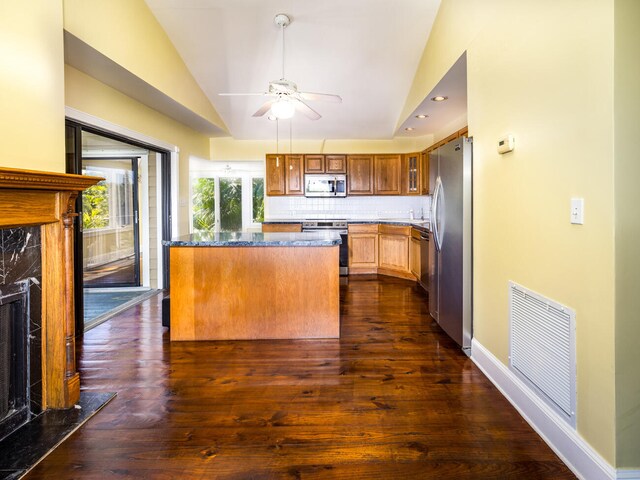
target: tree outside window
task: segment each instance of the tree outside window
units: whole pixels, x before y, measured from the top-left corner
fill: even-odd
[[[82,194],[82,210],[83,226],[84,230],[109,227],[109,201],[108,188],[105,179],[85,190]]]
[[[220,188],[220,231],[242,231],[242,178],[220,178],[219,182]]]
[[[193,231],[214,231],[215,225],[215,178],[196,178],[193,182],[192,190],[193,216]]]
[[[254,223],[262,223],[264,220],[264,178],[252,178],[252,192],[253,214],[252,218]]]

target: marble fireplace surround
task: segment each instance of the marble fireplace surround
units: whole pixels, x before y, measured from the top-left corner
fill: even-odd
[[[80,399],[80,381],[75,362],[75,332],[73,270],[74,218],[78,215],[75,211],[75,201],[79,193],[103,179],[97,177],[5,168],[0,168],[0,229],[33,226],[40,226],[42,271],[42,410],[72,408]]]

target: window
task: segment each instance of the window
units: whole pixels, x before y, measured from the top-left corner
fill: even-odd
[[[220,188],[220,231],[238,231],[242,230],[242,178],[220,178],[219,182]]]
[[[82,209],[83,229],[88,230],[95,229],[124,227],[133,225],[133,173],[131,169],[89,166],[83,167],[83,174],[101,177],[105,179],[84,191],[82,195]],[[126,164],[131,165],[131,160],[125,160]],[[120,162],[115,160],[110,163]]]
[[[253,216],[252,218],[254,223],[262,223],[264,220],[264,178],[252,178],[252,196]]]
[[[215,226],[215,178],[196,178],[192,184],[192,207],[193,205],[192,225],[193,231],[213,231]]]
[[[251,228],[257,228],[264,219],[264,162],[234,162],[229,164],[195,160],[191,160],[191,226],[193,232],[216,231],[239,231]]]

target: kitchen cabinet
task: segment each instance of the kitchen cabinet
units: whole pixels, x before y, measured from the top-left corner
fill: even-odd
[[[289,224],[262,224],[262,233],[277,232],[302,232],[302,223],[291,223]]]
[[[421,255],[420,232],[415,229],[411,229],[411,234],[409,248],[409,268],[411,272],[416,278],[416,280],[420,281],[421,275]]]
[[[346,155],[328,155],[314,154],[312,155],[304,155],[304,162],[305,168],[304,172],[307,174],[345,174],[347,171],[347,159]]]
[[[285,155],[285,191],[286,195],[304,195],[304,178],[303,155]]]
[[[420,160],[421,164],[420,174],[421,180],[420,190],[422,195],[429,195],[429,155],[430,149],[421,152]]]
[[[379,232],[379,252],[378,273],[414,279],[414,277],[409,268],[409,242],[411,227],[387,225],[380,225]]]
[[[378,268],[378,224],[349,224],[348,229],[349,274],[376,273]]]
[[[325,173],[325,155],[304,155],[304,163],[305,167],[304,172],[308,174],[320,174]]]
[[[266,195],[270,196],[289,195],[304,195],[304,160],[303,155],[294,155],[268,154],[266,157],[266,171],[265,175],[266,181]]]
[[[347,195],[374,195],[374,157],[371,155],[349,155],[347,158]]]
[[[325,155],[325,172],[328,173],[344,174],[347,173],[347,168],[346,155]]]
[[[273,196],[286,194],[285,187],[285,160],[284,155],[275,155],[271,154],[266,156],[266,195]]]
[[[375,175],[374,194],[379,195],[400,195],[401,191],[401,179],[402,159],[402,155],[376,155],[374,163]]]
[[[422,169],[421,166],[422,159],[421,158],[421,153],[404,154],[402,161],[402,195],[417,195],[421,194],[421,179],[420,174]]]

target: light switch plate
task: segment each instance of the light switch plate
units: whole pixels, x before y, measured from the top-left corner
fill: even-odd
[[[571,198],[571,224],[584,224],[584,198]]]

